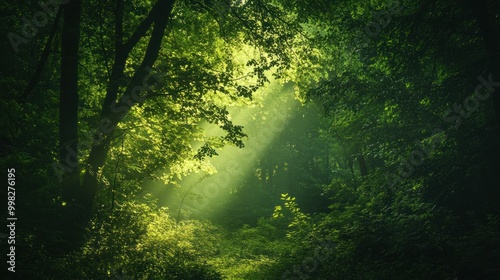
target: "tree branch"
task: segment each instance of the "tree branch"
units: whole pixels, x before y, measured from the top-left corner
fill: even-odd
[[[123,41],[123,0],[117,0],[117,4],[115,8],[116,17],[115,21],[115,58],[112,69],[111,77],[108,86],[106,96],[103,103],[101,112],[103,116],[110,114],[111,106],[117,100],[120,82],[122,78],[126,63],[126,60],[130,52],[140,39],[144,36],[154,21],[155,25],[153,32],[157,29],[155,21],[163,16],[166,25],[170,16],[174,1],[169,2],[165,0],[158,0],[148,15],[137,28],[132,36],[124,44]],[[167,15],[162,15],[162,11],[167,10],[169,4],[171,5],[170,11],[167,11]],[[143,63],[139,69],[144,69]],[[137,79],[134,74],[132,80]],[[146,51],[146,57],[150,48]],[[150,41],[151,42],[153,34]]]
[[[56,33],[60,20],[62,12],[63,7],[64,6],[60,5],[53,24],[50,34],[43,51],[39,62],[36,69],[25,90],[21,99],[25,100],[29,96],[36,85],[38,81],[44,67],[48,59],[50,52],[52,43]]]
[[[151,10],[147,17],[143,20],[132,35],[128,39],[123,46],[123,50],[124,54],[128,55],[128,54],[134,47],[142,37],[144,37],[147,31],[153,23],[161,10],[163,9],[162,4],[165,1],[159,0],[154,6]],[[164,15],[170,17],[170,12],[168,15]],[[173,2],[172,5],[173,7]]]
[[[123,41],[123,27],[124,7],[124,1],[122,0],[118,0],[116,1],[115,12],[115,52],[119,52],[117,51],[122,47]]]
[[[164,35],[169,18],[170,18],[175,0],[159,0],[152,11],[152,16],[154,20],[154,26],[145,55],[141,64],[135,72],[131,80],[124,93],[120,99],[118,105],[130,107],[140,102],[140,101],[130,97],[133,89],[137,86],[141,86],[144,78],[149,75],[148,69],[153,66],[158,56],[161,46],[162,39]],[[117,121],[123,117],[127,112],[120,114]]]

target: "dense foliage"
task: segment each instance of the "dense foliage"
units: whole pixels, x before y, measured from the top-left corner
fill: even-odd
[[[7,279],[348,279],[500,279],[500,251],[500,4],[495,1],[457,1],[249,0],[63,1],[49,0],[44,2],[24,1],[0,4],[3,23],[1,82],[0,160],[3,170],[15,169],[15,194],[4,192],[11,202],[3,209],[4,216],[16,217],[15,244],[8,243],[3,252],[15,252],[15,263],[4,266]]]

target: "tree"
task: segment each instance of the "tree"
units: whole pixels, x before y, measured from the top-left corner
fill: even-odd
[[[117,0],[113,6],[92,3],[82,8],[87,12],[95,9],[97,13],[80,23],[77,18],[80,4],[76,2],[65,8],[65,13],[74,17],[65,16],[62,40],[60,124],[60,158],[63,162],[52,165],[59,176],[64,175],[64,189],[70,189],[64,203],[69,210],[73,227],[65,227],[68,236],[72,236],[72,243],[78,244],[82,231],[91,215],[94,202],[104,176],[103,170],[114,139],[125,135],[120,126],[128,120],[138,117],[136,108],[145,106],[147,116],[150,112],[158,113],[166,108],[178,104],[191,110],[192,119],[187,122],[190,126],[200,117],[218,125],[227,135],[221,139],[220,144],[229,143],[242,146],[241,139],[244,135],[241,128],[230,121],[221,102],[207,102],[207,96],[224,94],[235,100],[239,98],[250,98],[252,93],[267,81],[264,71],[276,66],[282,73],[289,63],[288,53],[281,44],[292,40],[296,27],[289,23],[283,23],[276,19],[268,19],[263,15],[270,14],[278,16],[284,15],[277,7],[259,1],[228,5],[224,3],[195,3],[160,0],[155,3],[146,15],[139,19],[133,15],[133,9],[148,10],[148,5]],[[225,40],[234,56],[241,43],[252,45],[262,52],[248,61],[247,66],[234,64],[234,58],[219,53],[216,61],[198,58],[199,54],[176,50],[176,45],[183,40],[165,41],[169,32],[184,32],[183,26],[190,25],[200,28],[200,21],[214,28],[216,23],[220,29],[219,34],[207,29],[208,35]],[[78,74],[76,62],[78,62],[78,31],[91,32],[97,29],[100,37],[87,41],[99,44],[100,48],[90,45],[79,50],[85,54],[83,61],[88,69],[94,69],[105,76],[91,79],[106,84],[105,93],[101,100],[94,92],[81,89],[89,83],[81,79],[88,74]],[[89,117],[90,122],[84,123],[78,118],[78,104],[82,99],[100,103],[99,118]],[[208,142],[199,150],[198,159],[216,154]],[[219,73],[205,69],[208,64],[217,65]],[[248,72],[243,84],[235,75],[241,73]],[[158,59],[159,55],[170,55],[170,60]],[[99,49],[98,55],[90,55],[91,49]],[[172,43],[172,47],[161,49],[166,42]],[[80,166],[80,154],[87,163]],[[221,48],[220,41],[216,41],[211,45]],[[155,72],[154,67],[163,71],[162,76]],[[266,32],[260,31],[262,20]],[[188,54],[192,57],[180,57],[180,53]],[[91,65],[97,59],[102,65]],[[81,131],[79,137],[75,137],[79,126]],[[190,14],[194,19],[188,19],[184,14]],[[112,49],[108,49],[107,43],[113,43]],[[116,133],[117,127],[122,133],[119,137]],[[112,15],[111,19],[104,19],[105,15]],[[105,25],[112,23],[112,30]],[[173,13],[174,3],[178,11]],[[132,18],[129,25],[126,18]],[[95,22],[100,22],[100,26],[95,26]],[[77,178],[83,173],[83,179]],[[271,32],[273,26],[276,30]]]
[[[64,196],[68,201],[78,197],[78,188],[80,184],[79,173],[78,142],[78,107],[79,102],[78,87],[78,80],[80,33],[81,2],[78,0],[59,7],[64,10],[63,17],[64,17],[61,38],[61,58],[59,106],[59,161],[61,165],[68,165],[72,169],[69,177],[66,181],[64,187]]]

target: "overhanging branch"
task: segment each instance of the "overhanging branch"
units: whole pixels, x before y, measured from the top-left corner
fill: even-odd
[[[21,99],[25,100],[29,96],[36,85],[39,79],[43,69],[48,59],[50,52],[52,43],[56,33],[62,13],[63,7],[64,6],[60,5],[53,24],[50,34],[43,51],[39,62],[36,69],[25,90]]]

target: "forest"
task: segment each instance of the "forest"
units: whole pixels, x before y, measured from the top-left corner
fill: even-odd
[[[165,0],[30,0],[1,2],[0,127],[0,163],[4,178],[2,211],[4,223],[0,236],[3,258],[2,279],[43,279],[314,280],[439,280],[500,280],[500,3],[496,0]]]

